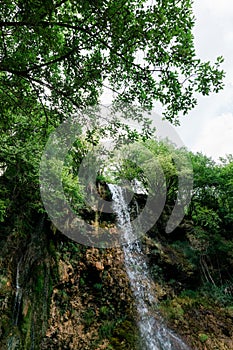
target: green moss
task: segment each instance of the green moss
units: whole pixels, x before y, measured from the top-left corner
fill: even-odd
[[[107,318],[111,317],[111,316],[113,313],[114,309],[113,309],[109,306],[103,305],[105,306],[100,307],[100,317],[103,318]]]
[[[44,276],[42,273],[37,275],[37,279],[35,287],[35,291],[38,295],[39,294],[43,291],[44,287]]]
[[[6,277],[2,275],[0,275],[0,287],[1,293],[3,289],[4,290],[7,285],[8,280],[7,277]]]
[[[27,314],[24,316],[21,327],[23,333],[25,333],[29,330],[27,329],[30,329],[31,319],[31,313],[32,309],[31,308],[31,304],[28,309]]]
[[[167,300],[160,303],[160,309],[163,314],[164,315],[165,315],[167,319],[174,320],[183,320],[184,313],[185,313],[183,308],[182,301],[180,300],[174,299],[172,300]]]
[[[100,338],[104,339],[105,338],[110,338],[112,335],[115,327],[116,321],[112,320],[113,321],[107,320],[105,320],[102,324],[99,329],[99,334]]]
[[[10,317],[7,315],[1,315],[0,326],[1,332],[2,330],[2,335],[5,335],[10,333],[12,327],[12,323]]]
[[[94,289],[95,289],[99,291],[102,290],[103,285],[101,284],[103,283],[96,283],[93,285]]]
[[[85,311],[83,315],[83,320],[85,324],[85,325],[89,327],[95,320],[96,317],[95,312],[93,309],[89,309]]]
[[[56,257],[57,252],[54,242],[51,240],[50,239],[49,246],[49,252],[51,256]]]
[[[26,315],[23,319],[21,326],[21,330],[24,335],[25,338],[24,343],[25,349],[29,349],[30,347],[31,340],[30,337],[32,324],[32,310],[30,305],[29,307]]]
[[[125,320],[121,322],[120,322],[114,330],[112,338],[110,338],[110,343],[113,347],[115,350],[137,349],[137,344],[139,341],[139,337],[138,330],[134,322],[135,321]]]
[[[203,343],[204,343],[208,340],[209,336],[203,333],[200,333],[199,336],[199,340]]]
[[[80,288],[81,287],[85,285],[85,280],[81,277],[80,276],[79,283]]]

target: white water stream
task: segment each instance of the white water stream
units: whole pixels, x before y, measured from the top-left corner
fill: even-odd
[[[19,314],[21,305],[22,295],[22,289],[20,283],[20,275],[21,263],[22,259],[20,259],[17,265],[16,278],[16,292],[15,296],[14,311],[14,319],[13,321],[14,325],[17,325],[18,323]]]
[[[138,324],[142,340],[142,348],[148,350],[190,350],[189,348],[176,334],[166,327],[158,311],[157,304],[154,296],[153,287],[153,282],[150,277],[144,254],[141,249],[139,240],[136,240],[131,226],[129,209],[124,197],[122,188],[112,184],[108,185],[112,195],[113,207],[117,217],[117,224],[125,241],[129,243],[123,245],[125,264],[126,269],[135,298],[138,314]]]

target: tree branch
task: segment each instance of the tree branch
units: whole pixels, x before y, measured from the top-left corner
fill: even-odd
[[[31,77],[30,76],[29,80],[34,90],[35,91],[38,98],[40,102],[40,103],[42,106],[46,120],[46,125],[48,128],[49,123],[49,120],[47,112],[43,102],[41,98],[40,93],[34,83]]]
[[[116,55],[122,59],[123,61],[128,63],[128,61],[123,54],[120,53],[113,49],[111,45],[110,45],[104,40],[99,37],[98,36],[99,32],[95,33],[89,28],[86,28],[81,25],[74,25],[66,23],[60,22],[56,22],[42,21],[35,23],[23,21],[16,22],[8,21],[0,21],[0,27],[10,27],[8,26],[15,27],[25,26],[28,27],[34,27],[43,26],[41,27],[58,26],[64,28],[82,31],[83,32],[87,34],[91,37],[94,38],[103,45],[110,50]],[[132,62],[130,64],[146,73],[148,71],[147,70],[139,65]]]

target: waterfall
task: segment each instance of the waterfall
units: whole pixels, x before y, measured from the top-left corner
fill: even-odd
[[[14,326],[18,327],[18,322],[19,318],[21,305],[22,301],[22,297],[23,293],[22,292],[21,278],[22,260],[22,256],[21,258],[17,264],[16,273],[15,288],[16,286],[14,305],[12,322]],[[20,343],[20,337],[18,333],[14,332],[12,332],[7,341],[7,350],[16,350],[20,348],[21,348]]]
[[[120,187],[109,183],[109,188],[112,194],[113,206],[114,211],[117,217],[117,224],[123,236],[123,240],[127,243],[123,245],[124,256],[126,271],[129,277],[130,283],[136,302],[138,314],[138,324],[142,340],[142,348],[148,350],[189,350],[188,346],[184,344],[182,340],[172,331],[166,327],[159,313],[153,290],[153,282],[150,277],[145,257],[140,246],[140,241],[136,239],[130,223],[130,215],[128,206],[124,198],[123,189]]]
[[[22,258],[18,261],[17,265],[16,276],[16,289],[14,306],[13,319],[13,323],[16,327],[18,323],[18,321],[20,311],[22,296],[22,289],[20,281],[21,275],[20,277],[20,273]]]

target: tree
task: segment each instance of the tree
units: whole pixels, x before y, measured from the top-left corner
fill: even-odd
[[[195,55],[192,31],[194,24],[194,18],[192,12],[192,0],[156,0],[153,5],[147,5],[146,1],[131,1],[121,0],[109,1],[63,0],[11,1],[7,0],[2,3],[0,26],[1,30],[0,44],[1,48],[0,76],[1,80],[1,112],[6,112],[6,104],[22,108],[20,101],[36,100],[41,104],[43,114],[55,113],[57,117],[66,117],[82,106],[96,104],[103,88],[107,85],[115,93],[117,101],[137,102],[144,107],[152,108],[154,101],[160,101],[166,108],[164,116],[173,123],[178,122],[177,116],[181,113],[186,114],[197,103],[193,93],[197,91],[205,95],[222,88],[223,71],[218,68],[223,58],[217,58],[217,62],[213,65],[208,62],[203,63]]]
[[[225,283],[230,277],[230,271],[232,263],[232,227],[233,222],[232,207],[232,176],[233,167],[232,156],[221,159],[221,163],[217,164],[211,159],[199,153],[195,154],[190,154],[192,161],[194,173],[194,184],[192,201],[188,211],[187,218],[193,222],[193,229],[189,237],[192,248],[195,250],[200,259],[201,272],[204,274],[205,281],[220,285]]]
[[[164,117],[176,124],[180,113],[186,114],[197,102],[193,95],[195,91],[205,94],[222,89],[224,73],[220,68],[221,56],[213,66],[208,62],[203,63],[195,55],[192,31],[194,24],[194,18],[192,12],[192,2],[188,0],[158,0],[149,6],[145,1],[103,0],[88,1],[84,0],[24,0],[7,1],[1,2],[0,29],[0,111],[1,115],[0,126],[2,131],[0,137],[0,165],[7,169],[1,179],[5,189],[2,193],[2,216],[8,204],[26,215],[25,205],[30,206],[31,201],[38,203],[38,168],[41,154],[50,132],[61,122],[87,106],[93,106],[99,102],[103,90],[107,85],[115,94],[115,105],[120,107],[122,102],[135,103],[147,109],[151,108],[157,100],[165,106]],[[80,125],[86,125],[85,119],[80,119]],[[25,198],[26,192],[29,197]]]

